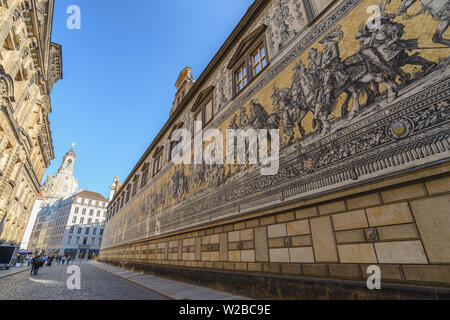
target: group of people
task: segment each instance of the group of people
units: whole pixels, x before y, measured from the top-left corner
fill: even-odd
[[[70,264],[72,258],[71,256],[53,255],[45,255],[41,254],[41,255],[30,256],[28,259],[28,264],[29,268],[31,265],[31,274],[33,275],[37,275],[40,268],[43,268],[44,266],[51,267],[54,262],[59,265],[61,264],[64,265],[67,260],[67,264]]]

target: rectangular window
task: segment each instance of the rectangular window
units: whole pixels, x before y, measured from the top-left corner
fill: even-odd
[[[97,212],[97,217],[100,217],[101,213],[101,212],[99,209]]]
[[[92,218],[89,218],[88,220],[88,224],[91,224],[92,222]]]
[[[137,188],[139,179],[139,176],[136,176],[134,180],[134,181],[132,189],[132,194],[133,198],[135,196],[137,192]]]
[[[195,115],[194,132],[194,137],[202,131],[203,119],[203,114],[202,109]],[[200,124],[202,125],[197,125]]]
[[[160,170],[162,166],[162,153],[159,154],[159,155],[155,157],[154,162],[153,171],[153,175],[156,175]]]
[[[211,98],[206,104],[204,108],[205,119],[204,123],[205,127],[209,122],[211,122],[213,118],[213,102]]]
[[[90,228],[86,228],[85,233],[87,235],[89,235],[90,231]]]
[[[72,223],[75,224],[76,224],[77,218],[78,217],[73,217],[73,219]]]
[[[71,226],[69,232],[71,234],[73,234],[74,230],[75,227],[73,226]]]
[[[303,3],[303,7],[304,11],[308,24],[310,24],[320,15],[335,1],[333,0],[302,0]]]
[[[82,215],[85,215],[86,213],[86,208],[83,208],[82,213]]]
[[[76,207],[74,213],[77,214],[78,214],[79,210],[79,207]]]
[[[233,91],[233,95],[237,95],[258,75],[264,70],[266,69],[269,63],[269,58],[266,44],[264,36],[265,26],[263,25],[255,31],[254,40],[246,44],[246,50],[238,51],[236,53],[228,67],[232,71]]]
[[[81,234],[82,230],[83,229],[79,228],[77,230],[77,234]]]
[[[142,175],[141,184],[141,188],[142,188],[147,184],[148,180],[148,176],[149,172],[148,167],[146,167],[143,172]]]
[[[79,244],[80,240],[80,237],[77,237],[76,239],[76,243],[74,244]]]
[[[80,220],[80,224],[84,224],[84,219],[83,216]]]
[[[68,238],[67,244],[70,245],[72,241],[72,237],[70,235]]]
[[[252,64],[253,70],[253,76],[255,76],[261,72],[267,65],[266,51],[265,50],[264,43],[261,43],[261,44],[253,53],[251,57]]]
[[[93,216],[94,215],[94,211],[95,210],[91,209],[89,215],[89,216]]]
[[[248,83],[247,72],[247,68],[246,63],[243,63],[235,73],[236,83],[236,92],[240,92],[247,84]]]

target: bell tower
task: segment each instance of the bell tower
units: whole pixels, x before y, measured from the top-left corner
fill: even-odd
[[[72,147],[66,154],[63,158],[62,164],[61,165],[58,171],[58,173],[73,175],[74,164],[76,159],[76,157],[74,151],[75,144],[73,142]]]
[[[119,180],[117,176],[115,176],[115,178],[111,187],[110,188],[110,195],[109,200],[111,201],[113,198],[115,194],[119,189],[120,188],[120,184]]]

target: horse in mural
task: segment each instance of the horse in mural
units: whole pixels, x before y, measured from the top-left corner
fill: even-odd
[[[282,114],[283,133],[291,136],[296,123],[303,137],[305,134],[305,129],[301,123],[310,111],[314,116],[312,127],[317,128],[320,133],[325,134],[331,130],[330,121],[335,120],[332,112],[336,106],[339,97],[345,93],[347,98],[342,107],[342,116],[352,120],[361,109],[360,99],[363,93],[368,94],[368,103],[372,102],[379,93],[370,89],[371,83],[376,87],[382,83],[387,90],[387,101],[391,102],[397,98],[397,86],[392,79],[396,76],[395,71],[376,53],[376,49],[369,46],[361,47],[359,51],[342,61],[341,59],[337,42],[344,37],[339,25],[319,42],[324,46],[324,51],[320,52],[314,48],[310,49],[308,56],[309,67],[307,68],[300,60],[294,68],[294,74],[291,88],[280,89],[274,86],[272,97],[274,108]],[[353,101],[350,113],[348,113],[348,105],[352,97]]]
[[[420,0],[422,5],[422,9],[416,13],[412,15],[407,14],[408,9],[415,3],[418,1],[416,0],[402,0],[402,1],[397,13],[398,17],[403,15],[405,20],[413,18],[422,14],[429,13],[438,23],[435,34],[433,35],[432,40],[434,43],[438,43],[450,47],[450,39],[443,38],[443,34],[445,33],[449,26],[450,22],[450,1],[446,0]]]
[[[306,132],[302,125],[302,121],[310,110],[302,108],[303,104],[293,102],[293,95],[295,91],[295,88],[287,88],[279,89],[275,84],[273,88],[272,99],[274,109],[279,116],[282,126],[282,132],[288,136],[289,138],[288,144],[292,142],[294,135],[294,130],[297,123],[300,132],[303,137],[306,135]]]

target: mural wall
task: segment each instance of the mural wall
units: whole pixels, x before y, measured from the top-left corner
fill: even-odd
[[[281,0],[272,2],[248,31],[249,33],[263,24],[267,24],[266,36],[270,63],[267,70],[234,100],[231,96],[231,75],[224,62],[205,87],[213,84],[216,88],[214,93],[216,117],[210,127],[220,128],[225,135],[225,129],[279,129],[282,138],[280,172],[274,176],[260,176],[259,166],[243,165],[168,165],[160,176],[108,223],[103,244],[107,247],[171,232],[215,220],[255,211],[263,208],[365,182],[449,159],[450,141],[450,82],[449,78],[450,46],[450,33],[447,29],[450,19],[450,2],[445,0],[416,1],[412,0],[359,1],[355,0],[338,1],[309,27],[302,1]],[[183,115],[186,126],[191,126],[193,120],[189,112]],[[375,19],[369,18],[378,13]]]

